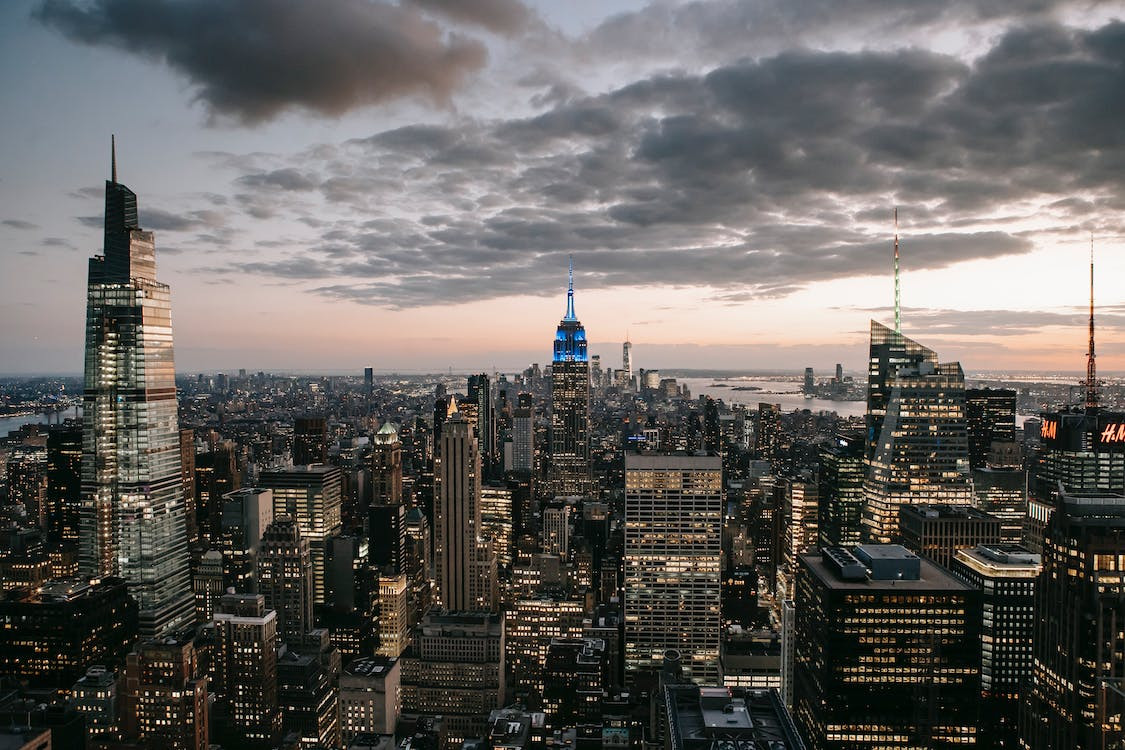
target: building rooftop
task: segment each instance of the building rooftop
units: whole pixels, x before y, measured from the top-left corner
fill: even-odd
[[[1042,568],[1041,555],[1033,553],[1021,545],[1009,544],[979,545],[975,548],[958,550],[954,557],[970,569],[986,577],[1023,578],[1036,578]]]
[[[970,505],[916,504],[918,505],[903,505],[900,509],[900,514],[904,516],[932,520],[954,520],[958,519],[981,520],[994,520],[994,516]]]
[[[898,545],[865,545],[865,547],[896,547],[914,558],[917,563],[917,578],[879,577],[868,573],[862,577],[841,575],[838,567],[831,562],[827,554],[804,554],[799,556],[800,562],[808,567],[812,574],[828,588],[839,590],[879,590],[942,591],[955,592],[972,590],[970,586],[960,581],[939,566],[906,550]],[[870,571],[870,564],[842,548],[831,548],[832,553],[848,555]],[[907,558],[872,558],[872,562],[882,561],[893,567]],[[850,564],[848,570],[855,570]]]
[[[754,690],[739,688],[710,688],[691,685],[668,685],[663,690],[668,719],[670,750],[804,750],[805,746],[776,691]]]
[[[367,677],[381,677],[391,672],[397,660],[389,657],[365,657],[356,659],[351,662],[343,669],[346,674]]]

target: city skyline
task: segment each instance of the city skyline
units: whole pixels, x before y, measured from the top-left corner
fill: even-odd
[[[1121,297],[1112,281],[1123,272],[1112,92],[1119,81],[1120,9],[1111,4],[1041,2],[999,10],[972,2],[938,4],[925,12],[892,5],[824,9],[812,2],[580,3],[498,1],[459,16],[438,3],[333,2],[354,27],[340,43],[360,48],[375,34],[400,35],[417,65],[378,58],[366,61],[394,72],[350,78],[328,62],[308,75],[326,88],[322,97],[296,81],[278,91],[262,85],[260,52],[246,51],[240,79],[226,61],[208,66],[197,52],[234,54],[255,20],[250,10],[193,53],[169,29],[198,21],[207,0],[157,7],[143,25],[129,21],[127,1],[11,3],[2,10],[10,177],[1,182],[2,295],[0,345],[6,374],[79,372],[82,338],[72,307],[83,280],[78,258],[97,248],[97,200],[90,188],[105,174],[105,140],[117,133],[122,180],[149,197],[139,219],[162,242],[161,272],[175,291],[178,366],[182,372],[232,370],[347,371],[373,364],[379,371],[511,370],[548,357],[540,344],[543,321],[556,320],[567,257],[572,255],[592,352],[616,368],[627,335],[639,364],[667,369],[704,361],[714,369],[862,368],[868,317],[891,320],[893,210],[901,209],[903,333],[930,341],[970,370],[1081,370],[1087,254],[1092,233],[1098,260],[1099,354],[1103,373],[1125,371]],[[278,51],[316,45],[341,22],[274,0],[255,6],[308,28],[267,31]],[[499,322],[506,334],[483,344],[468,333]],[[151,103],[141,119],[119,116],[137,98]],[[840,91],[864,92],[861,112]],[[106,76],[130,80],[129,87],[105,87]],[[31,52],[45,63],[23,76]]]

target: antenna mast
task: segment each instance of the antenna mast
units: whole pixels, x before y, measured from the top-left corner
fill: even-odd
[[[1091,232],[1090,249],[1090,302],[1088,332],[1087,374],[1085,382],[1086,390],[1085,406],[1088,410],[1097,408],[1099,399],[1096,371],[1095,337],[1094,302],[1094,259],[1093,236]]]
[[[111,182],[115,184],[117,183],[117,167],[116,162],[115,139],[115,135],[111,134]]]
[[[900,283],[900,274],[899,270],[900,266],[898,225],[897,210],[897,205],[894,209],[894,283],[894,324],[896,333],[901,333]]]

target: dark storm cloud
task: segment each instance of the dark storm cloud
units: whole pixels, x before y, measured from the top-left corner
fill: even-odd
[[[525,27],[530,20],[531,15],[526,6],[517,0],[410,0],[411,4],[416,5],[454,20],[478,25],[496,32],[508,34],[514,33]]]
[[[416,8],[379,0],[243,0],[237,3],[226,0],[44,0],[34,14],[43,23],[82,43],[114,47],[163,61],[198,87],[198,96],[213,114],[232,117],[247,123],[258,123],[292,107],[335,116],[357,106],[382,102],[397,97],[420,94],[444,104],[467,75],[483,67],[487,56],[483,43],[449,31]],[[512,3],[495,0],[486,4],[491,10],[471,14],[474,22],[500,28]],[[426,5],[446,6],[435,0]]]
[[[924,43],[942,30],[960,31],[967,27],[1009,21],[1024,23],[1048,19],[1064,8],[1093,8],[1097,0],[927,0],[923,2],[903,2],[899,0],[699,0],[681,3],[653,2],[642,9],[613,16],[594,29],[583,41],[592,54],[613,55],[619,60],[634,57],[665,59],[671,48],[680,60],[711,61],[751,56],[767,56],[795,46],[823,47],[826,40],[849,38],[876,44],[898,39]]]
[[[904,269],[939,269],[959,262],[1027,253],[1041,234],[1026,229],[1029,216],[1061,233],[1119,233],[1125,208],[1125,23],[1084,31],[1041,22],[1004,33],[974,62],[919,49],[855,52],[799,50],[719,66],[704,74],[662,72],[595,96],[571,96],[528,118],[402,127],[268,165],[245,165],[238,183],[243,206],[275,209],[278,192],[270,176],[289,169],[318,182],[315,191],[286,191],[296,213],[321,221],[323,231],[294,258],[230,265],[225,270],[316,281],[319,294],[399,308],[559,289],[570,254],[582,289],[649,285],[711,288],[721,304],[789,294],[812,282],[889,272],[891,206],[900,205]],[[1001,4],[977,3],[975,14],[1001,13]],[[331,217],[315,201],[328,200]]]
[[[40,228],[36,224],[22,220],[16,219],[4,219],[0,224],[14,229],[29,230]]]

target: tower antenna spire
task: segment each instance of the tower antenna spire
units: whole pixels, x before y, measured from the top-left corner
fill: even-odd
[[[897,206],[894,209],[894,254],[893,261],[894,283],[894,324],[896,333],[901,333],[900,281],[900,267],[899,240]]]
[[[115,139],[115,135],[111,133],[111,182],[115,184],[117,183],[117,167],[116,162]]]
[[[1088,334],[1087,372],[1085,381],[1086,391],[1085,405],[1088,410],[1097,408],[1099,399],[1096,371],[1095,336],[1094,297],[1094,250],[1093,235],[1091,231],[1090,244],[1090,298]]]
[[[575,321],[576,317],[574,306],[573,269],[573,257],[570,255],[569,262],[568,285],[566,319]]]

